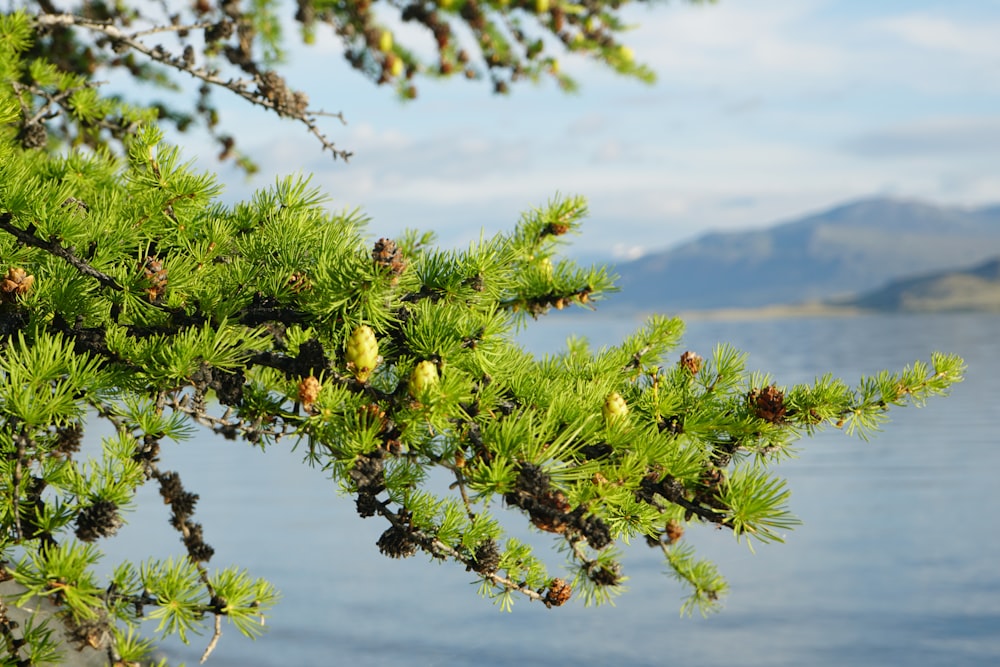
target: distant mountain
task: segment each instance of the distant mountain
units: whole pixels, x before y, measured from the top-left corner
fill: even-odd
[[[623,292],[614,296],[608,305],[649,309],[692,310],[719,308],[742,308],[833,299],[872,290],[893,280],[970,265],[1000,255],[1000,205],[973,210],[935,206],[917,202],[878,198],[846,204],[825,212],[755,231],[707,234],[694,241],[617,266]]]
[[[913,312],[946,312],[985,311],[1000,312],[1000,258],[995,258],[966,270],[948,271],[894,281],[879,289],[844,300],[838,300],[836,304],[867,310]]]

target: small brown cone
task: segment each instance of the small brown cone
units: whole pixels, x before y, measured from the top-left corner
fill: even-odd
[[[567,602],[572,596],[572,588],[565,580],[558,578],[554,578],[550,583],[545,595],[544,602],[547,607],[556,607],[561,606]]]
[[[774,424],[779,424],[783,422],[786,411],[783,392],[773,384],[762,389],[754,389],[748,396],[750,405],[757,417]]]
[[[702,365],[703,358],[695,352],[690,351],[686,351],[681,355],[679,365],[686,370],[692,375],[696,375],[699,371]]]
[[[298,388],[298,399],[302,404],[308,410],[317,399],[322,387],[318,379],[313,376],[308,376],[300,381]]]
[[[7,273],[0,282],[0,301],[5,302],[12,302],[19,296],[26,294],[30,289],[34,282],[34,276],[28,275],[24,269],[20,268],[9,268]]]

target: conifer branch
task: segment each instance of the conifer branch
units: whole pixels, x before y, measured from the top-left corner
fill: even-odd
[[[688,513],[710,523],[721,525],[727,525],[727,514],[686,499],[683,485],[677,480],[668,476],[656,483],[648,477],[643,479],[640,486],[639,494],[642,499],[651,504],[658,505],[655,499],[655,495],[661,496],[668,501],[685,509]]]
[[[22,112],[22,124],[27,127],[40,123],[44,120],[51,120],[59,115],[59,111],[49,111],[55,105],[67,110],[67,101],[76,93],[87,88],[95,88],[108,82],[101,81],[93,81],[77,86],[68,87],[55,93],[51,93],[38,86],[26,84],[12,80],[11,85],[18,97]],[[27,115],[31,107],[21,95],[26,92],[42,98],[46,101],[31,116]]]
[[[269,437],[276,442],[294,433],[300,425],[302,418],[289,413],[283,413],[278,421],[280,428],[273,426],[264,427],[262,422],[258,420],[249,422],[239,419],[232,419],[233,410],[229,406],[221,417],[213,416],[206,411],[203,400],[185,394],[179,397],[172,393],[164,405],[175,411],[188,415],[198,423],[210,428],[216,433],[228,439],[234,439],[240,435],[249,442],[258,442],[263,437]]]
[[[178,473],[161,471],[157,463],[157,453],[160,447],[154,434],[135,434],[136,441],[143,443],[143,451],[135,453],[142,459],[148,476],[160,484],[160,493],[165,503],[170,505],[172,511],[170,519],[171,526],[180,533],[189,558],[206,590],[210,604],[201,611],[213,613],[214,619],[214,632],[199,661],[203,664],[215,649],[221,636],[221,625],[222,607],[204,564],[214,555],[214,549],[203,540],[201,525],[190,520],[199,495],[188,492],[181,483]],[[98,413],[111,419],[121,431],[129,431],[129,424],[115,415],[113,411],[103,405]],[[163,408],[169,404],[166,392],[160,392],[157,398],[156,412],[162,413]]]
[[[475,570],[482,576],[503,589],[518,592],[535,601],[544,601],[545,597],[542,593],[523,584],[514,581],[496,572],[478,572],[475,561],[465,556],[453,548],[434,537],[412,527],[405,517],[404,511],[394,512],[389,506],[388,502],[375,499],[375,507],[377,512],[389,521],[394,528],[404,531],[418,546],[432,556],[439,559],[450,559],[461,563],[471,570]]]
[[[133,32],[127,32],[110,22],[92,20],[74,14],[42,14],[34,18],[37,25],[43,28],[62,27],[76,27],[100,34],[107,38],[114,49],[131,50],[142,54],[156,62],[187,74],[205,83],[226,89],[254,105],[273,111],[280,117],[292,119],[303,124],[307,129],[335,159],[349,160],[353,153],[336,147],[319,128],[316,119],[321,116],[336,118],[346,125],[344,114],[308,110],[308,98],[302,93],[290,90],[283,77],[272,71],[254,71],[252,79],[223,78],[215,69],[197,66],[194,62],[190,51],[180,56],[170,52],[161,45],[149,46],[138,37],[167,31],[174,32],[188,31],[216,27],[218,23],[195,23],[182,26],[172,26]]]
[[[38,238],[33,231],[33,226],[29,226],[25,231],[10,223],[13,218],[11,212],[0,213],[0,228],[12,235],[24,244],[36,247],[64,260],[75,268],[82,274],[94,278],[103,286],[118,291],[125,290],[114,278],[94,268],[76,256],[72,247],[65,247],[54,237],[47,241]]]

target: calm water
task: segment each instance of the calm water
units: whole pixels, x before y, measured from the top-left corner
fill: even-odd
[[[724,533],[706,529],[688,532],[702,554],[715,560],[731,582],[725,611],[706,619],[677,617],[683,590],[667,577],[656,551],[634,544],[625,561],[632,588],[612,607],[586,609],[578,603],[551,610],[519,599],[512,614],[504,614],[477,596],[471,577],[458,566],[433,564],[421,556],[398,562],[381,557],[374,544],[384,526],[375,519],[362,521],[321,472],[300,464],[300,455],[274,450],[265,455],[240,444],[205,438],[165,448],[163,466],[177,468],[189,489],[202,494],[197,514],[216,553],[214,564],[238,563],[274,582],[284,594],[264,638],[250,642],[228,627],[210,663],[218,666],[373,665],[691,665],[842,665],[977,666],[1000,663],[1000,494],[996,478],[1000,465],[1000,316],[876,316],[862,318],[690,323],[683,347],[708,355],[716,342],[729,341],[750,353],[750,367],[771,371],[780,385],[809,380],[829,370],[850,381],[884,367],[897,368],[938,350],[963,354],[969,365],[968,379],[947,399],[933,400],[926,408],[899,410],[884,432],[867,444],[834,430],[802,443],[800,457],[781,466],[793,489],[792,508],[804,522],[783,545],[758,546],[755,555]],[[133,557],[182,552],[154,490],[149,488],[115,548],[117,554]],[[533,350],[555,350],[568,334],[586,334],[595,345],[616,343],[639,323],[593,314],[541,321],[521,338]],[[196,663],[206,639],[197,637],[192,647],[171,644],[166,651],[173,661]]]

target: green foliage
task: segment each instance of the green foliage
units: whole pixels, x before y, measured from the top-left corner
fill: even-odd
[[[691,593],[681,607],[681,613],[691,615],[696,608],[703,615],[717,610],[721,599],[728,591],[728,586],[725,580],[719,573],[715,565],[709,561],[695,558],[694,548],[690,544],[681,543],[670,546],[661,543],[667,564],[671,567],[671,576],[691,587]]]
[[[121,661],[140,661],[152,645],[140,630],[144,618],[156,624],[153,634],[189,640],[215,622],[209,653],[226,618],[241,633],[255,638],[278,594],[269,584],[236,567],[209,572],[213,551],[194,516],[197,498],[157,458],[161,440],[190,438],[197,426],[264,449],[300,445],[306,462],[326,470],[364,517],[386,522],[376,548],[393,559],[422,552],[474,572],[482,595],[508,610],[519,595],[555,608],[577,593],[589,604],[608,602],[625,589],[620,547],[640,540],[662,551],[670,573],[690,591],[682,612],[714,610],[727,588],[722,576],[682,538],[684,525],[707,523],[760,543],[778,541],[796,522],[788,510],[789,490],[772,469],[800,436],[832,424],[864,436],[883,422],[889,406],[920,404],[962,379],[963,361],[948,355],[863,379],[856,388],[826,375],[810,385],[779,387],[766,375],[746,371],[744,354],[722,345],[706,360],[690,351],[674,357],[684,324],[659,315],[619,345],[594,351],[583,338],[569,341],[564,352],[537,358],[514,343],[513,332],[554,309],[594,307],[614,286],[603,267],[584,268],[558,258],[559,248],[587,212],[581,197],[559,197],[525,214],[513,230],[457,250],[436,249],[427,235],[371,241],[357,212],[330,213],[308,179],[286,179],[231,208],[218,202],[215,178],[194,171],[153,125],[140,124],[123,137],[128,149],[122,159],[102,150],[42,151],[26,148],[18,80],[30,66],[55,98],[81,84],[26,61],[30,23],[24,15],[0,16],[0,119],[0,547],[0,578],[10,575],[32,595],[53,599],[76,630],[97,628],[112,639],[108,654]],[[107,582],[95,575],[103,541],[115,535],[140,486],[155,483],[185,550],[184,555],[117,564]],[[0,614],[0,640],[33,661],[53,656],[51,628],[27,623],[20,638]],[[563,556],[555,567],[540,550],[505,533],[495,515],[506,509],[549,537]],[[76,119],[131,113],[97,95],[70,94]],[[96,457],[80,455],[81,438],[100,421],[113,427]],[[255,4],[262,18],[273,3]]]
[[[10,650],[7,656],[0,655],[0,664],[4,667],[18,667],[22,664],[34,665],[57,664],[63,657],[63,647],[58,638],[57,629],[51,626],[47,620],[39,622],[35,615],[31,615],[24,622],[24,637],[32,638],[21,651],[26,662],[19,662],[17,650]]]

